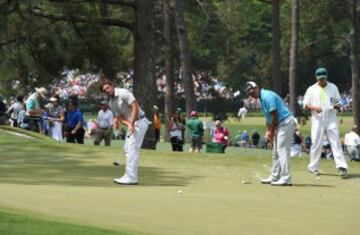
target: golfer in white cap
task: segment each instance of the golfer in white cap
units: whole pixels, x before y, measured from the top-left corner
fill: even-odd
[[[310,162],[307,169],[312,173],[318,175],[322,146],[322,141],[326,133],[333,152],[335,163],[341,177],[345,177],[347,174],[347,168],[348,168],[340,142],[340,135],[338,125],[338,121],[336,117],[337,110],[341,110],[340,95],[336,85],[327,81],[328,73],[325,68],[318,68],[315,73],[317,81],[316,83],[308,88],[305,94],[303,104],[304,108],[311,111],[311,135],[312,143],[310,151]]]
[[[273,144],[272,169],[271,175],[267,178],[260,181],[265,184],[270,184],[274,186],[281,186],[292,185],[292,181],[290,173],[290,156],[292,139],[296,125],[294,117],[285,104],[282,98],[273,91],[262,89],[254,82],[251,81],[246,83],[245,88],[246,94],[256,99],[260,99],[262,108],[266,118],[267,128],[266,137],[269,142]]]
[[[106,93],[110,97],[109,106],[114,115],[120,119],[121,123],[127,126],[127,130],[124,148],[124,150],[126,157],[126,167],[125,174],[120,178],[116,178],[112,181],[117,184],[130,185],[134,185],[138,184],[138,165],[140,149],[149,124],[144,112],[139,106],[134,96],[130,91],[120,88],[116,88],[109,80],[102,80],[100,83],[100,90]]]

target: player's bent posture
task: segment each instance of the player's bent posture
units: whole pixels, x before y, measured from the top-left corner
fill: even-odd
[[[305,94],[303,104],[304,108],[311,111],[311,135],[312,143],[310,151],[310,162],[307,169],[312,173],[317,175],[320,161],[322,145],[324,138],[325,133],[327,136],[333,152],[335,163],[341,177],[345,177],[347,174],[347,168],[348,168],[340,142],[340,135],[338,125],[338,121],[336,117],[337,110],[341,110],[340,96],[337,86],[327,81],[328,74],[326,68],[318,68],[315,73],[317,81],[316,83],[308,88]]]
[[[245,87],[245,91],[247,95],[260,100],[262,108],[266,118],[267,127],[266,138],[269,142],[273,144],[272,165],[272,173],[268,178],[261,180],[261,183],[266,184],[270,184],[274,186],[281,186],[292,185],[292,181],[290,171],[290,158],[292,138],[295,130],[296,124],[293,114],[289,111],[282,98],[273,91],[262,89],[254,82],[251,81],[246,83]]]
[[[139,154],[142,143],[149,124],[144,112],[139,106],[133,94],[129,91],[125,89],[115,87],[109,80],[102,80],[100,83],[100,90],[108,95],[110,99],[109,104],[111,110],[117,118],[118,117],[121,123],[127,126],[127,129],[125,141],[124,150],[126,158],[126,167],[125,174],[120,178],[116,178],[112,181],[117,184],[132,185],[136,185],[138,182],[138,168]]]

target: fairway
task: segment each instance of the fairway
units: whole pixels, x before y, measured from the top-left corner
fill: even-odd
[[[121,153],[121,145],[109,148],[87,145],[82,146],[60,143],[47,139],[29,139],[0,130],[0,218],[18,218],[21,224],[22,215],[33,220],[60,222],[64,226],[77,226],[77,230],[84,226],[91,226],[83,231],[95,230],[94,234],[162,234],[167,235],[198,234],[226,234],[263,235],[296,234],[319,235],[357,235],[360,215],[360,163],[349,162],[349,179],[342,179],[338,176],[333,161],[322,160],[320,168],[322,173],[318,178],[308,173],[306,169],[308,157],[292,159],[293,187],[277,187],[259,184],[259,178],[268,176],[271,163],[271,151],[231,148],[226,155],[207,154],[173,153],[167,150],[152,151],[146,150],[141,151],[140,169],[140,180],[138,186],[120,186],[112,183],[113,178],[124,172],[124,158],[121,156],[121,167],[116,167],[111,164],[114,158]],[[1,230],[5,223],[11,230],[11,224],[5,219],[0,221],[0,230],[5,234],[22,234]],[[43,234],[62,234],[49,232]],[[86,232],[77,234],[91,234]]]

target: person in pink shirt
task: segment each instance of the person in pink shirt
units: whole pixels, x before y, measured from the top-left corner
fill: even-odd
[[[221,122],[220,120],[216,120],[215,123],[215,128],[213,142],[224,145],[223,146],[223,150],[224,152],[227,146],[228,146],[229,132],[227,128],[223,127]]]

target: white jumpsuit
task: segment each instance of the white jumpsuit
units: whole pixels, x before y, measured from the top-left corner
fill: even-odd
[[[334,84],[327,82],[327,86],[325,88],[325,96],[321,98],[321,90],[323,89],[317,83],[309,87],[306,92],[304,98],[304,107],[307,105],[321,107],[323,111],[319,113],[315,111],[311,111],[312,115],[311,120],[312,125],[311,132],[311,137],[312,143],[310,153],[310,162],[308,166],[308,169],[313,172],[318,171],[321,156],[322,142],[326,133],[333,152],[336,168],[343,168],[347,169],[347,165],[341,145],[340,140],[340,136],[336,114],[337,111],[333,108],[336,101],[341,99],[338,89]]]

